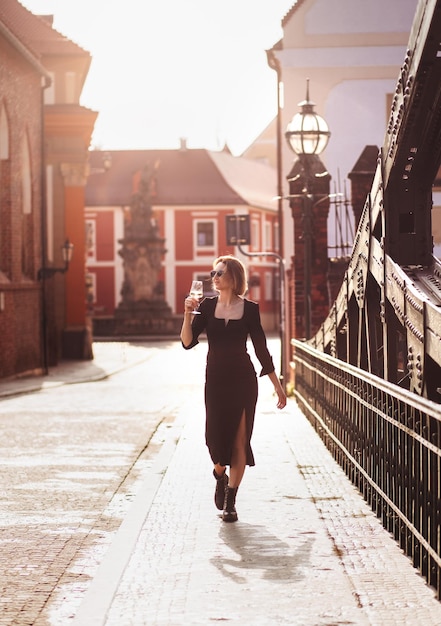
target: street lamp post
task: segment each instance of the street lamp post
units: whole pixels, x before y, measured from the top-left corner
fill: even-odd
[[[301,171],[295,178],[290,178],[289,183],[300,177],[303,184],[302,195],[302,211],[304,254],[304,322],[305,338],[309,339],[311,335],[312,308],[311,303],[312,248],[313,232],[312,214],[315,205],[313,191],[313,181],[318,174],[312,170],[317,156],[323,152],[329,140],[330,132],[325,120],[314,111],[314,103],[309,100],[309,80],[307,78],[306,99],[299,103],[300,112],[296,113],[287,127],[285,135],[289,146],[298,157],[301,167]],[[329,175],[326,171],[320,175]]]

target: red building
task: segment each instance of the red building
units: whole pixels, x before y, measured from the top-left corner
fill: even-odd
[[[0,7],[0,316],[0,377],[40,371],[57,362],[61,356],[91,358],[91,337],[87,330],[85,287],[84,185],[87,153],[96,115],[78,104],[90,63],[90,54],[51,27],[53,21],[32,14],[16,0],[2,0]],[[75,246],[74,259],[68,273],[50,273],[49,269],[64,268],[61,249],[67,237]]]
[[[241,257],[247,266],[249,278],[249,297],[260,303],[262,319],[267,330],[276,329],[279,315],[279,290],[278,263],[270,257],[241,255],[236,247],[227,245],[226,234],[226,215],[250,215],[251,245],[243,247],[247,253],[266,252],[277,252],[278,224],[276,193],[276,170],[255,161],[232,156],[228,151],[214,152],[202,149],[188,149],[183,144],[179,150],[144,150],[103,152],[95,151],[90,153],[90,174],[86,189],[86,229],[88,242],[87,265],[93,315],[98,330],[100,320],[112,317],[119,302],[123,276],[122,261],[118,254],[132,195],[137,188],[141,173],[146,166],[156,171],[152,205],[160,236],[164,238],[166,250],[160,282],[166,301],[174,313],[181,316],[184,300],[193,279],[202,278],[209,294],[211,287],[209,276],[213,260],[220,254],[231,253]],[[111,163],[109,170],[104,167],[104,161]]]
[[[24,42],[23,32],[13,26],[12,3],[6,2],[7,6],[1,5],[0,13],[0,195],[0,376],[9,376],[19,372],[33,369],[41,366],[41,325],[40,288],[36,276],[41,259],[41,239],[42,197],[40,173],[41,169],[42,135],[42,85],[49,85],[50,77],[36,55]]]

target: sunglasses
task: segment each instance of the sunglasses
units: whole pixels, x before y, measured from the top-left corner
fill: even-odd
[[[226,270],[221,270],[215,271],[217,270],[212,270],[210,273],[211,278],[214,279],[217,275],[219,278],[222,277],[226,272]]]

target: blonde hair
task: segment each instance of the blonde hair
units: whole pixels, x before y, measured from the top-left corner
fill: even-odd
[[[237,258],[231,255],[225,255],[217,258],[213,264],[213,269],[217,264],[221,263],[225,264],[226,270],[230,275],[233,281],[233,291],[236,295],[243,296],[247,290],[248,286],[247,281],[245,265]]]

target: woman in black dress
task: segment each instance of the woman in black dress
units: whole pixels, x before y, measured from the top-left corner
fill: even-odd
[[[219,257],[214,263],[211,274],[215,290],[219,292],[218,296],[204,299],[200,304],[190,296],[186,298],[184,318],[181,333],[182,346],[187,350],[197,345],[199,335],[205,330],[208,341],[205,393],[206,419],[206,442],[214,465],[213,474],[216,479],[215,502],[218,509],[223,510],[222,519],[227,522],[234,522],[238,520],[235,505],[236,494],[244,473],[246,465],[254,466],[254,458],[250,443],[253,429],[255,409],[258,393],[256,373],[247,350],[247,337],[251,338],[256,355],[262,367],[260,376],[268,375],[278,397],[277,407],[281,409],[286,405],[286,396],[274,369],[273,361],[267,347],[265,334],[261,325],[258,304],[244,298],[247,286],[245,269],[241,261],[228,255]],[[230,478],[226,472],[226,466],[230,466]],[[197,306],[198,314],[192,314]]]

